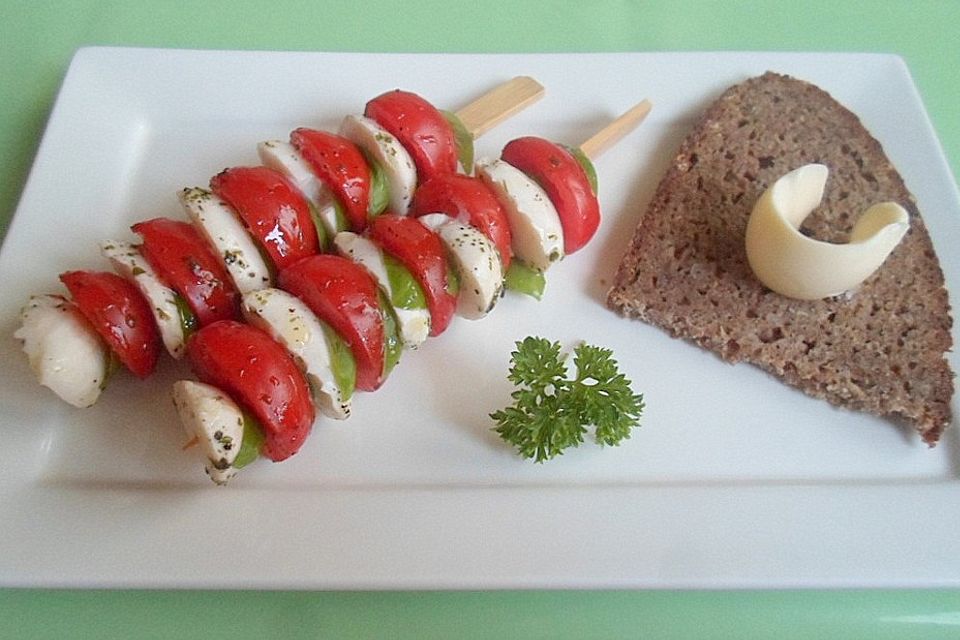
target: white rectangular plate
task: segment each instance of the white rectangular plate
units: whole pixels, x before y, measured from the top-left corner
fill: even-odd
[[[859,114],[899,167],[924,212],[952,291],[960,291],[960,232],[957,190],[903,61],[884,55],[734,53],[523,55],[401,55],[188,51],[93,48],[80,51],[71,65],[0,258],[0,314],[3,405],[0,409],[0,581],[1,585],[286,588],[711,587],[960,586],[960,461],[956,428],[934,451],[889,422],[832,408],[785,387],[752,366],[733,366],[641,323],[620,318],[604,308],[603,297],[619,258],[674,150],[700,111],[727,86],[772,68],[817,83]],[[552,270],[543,302],[510,295],[482,322],[456,321],[445,334],[406,356],[382,390],[355,399],[354,417],[344,423],[322,420],[299,455],[282,464],[257,463],[226,488],[213,487],[185,443],[168,395],[171,382],[189,372],[167,359],[146,383],[120,374],[93,409],[73,410],[36,385],[13,334],[19,309],[31,293],[62,291],[56,275],[71,268],[107,268],[95,245],[103,238],[130,238],[130,224],[154,216],[182,217],[174,193],[183,186],[202,185],[223,167],[256,163],[255,144],[302,125],[331,129],[378,93],[401,86],[454,110],[510,76],[535,76],[547,89],[547,98],[477,141],[479,155],[495,155],[512,136],[532,134],[575,144],[645,96],[656,104],[648,122],[598,161],[604,222],[593,243]],[[648,404],[642,427],[619,448],[602,449],[590,443],[542,466],[520,459],[491,432],[490,412],[509,403],[508,360],[514,342],[528,335],[542,335],[571,347],[580,340],[609,347]]]

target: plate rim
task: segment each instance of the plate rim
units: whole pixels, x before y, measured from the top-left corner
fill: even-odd
[[[404,578],[384,569],[390,568],[390,560],[386,555],[378,556],[384,564],[379,571],[360,571],[356,565],[324,574],[321,565],[312,565],[314,573],[289,577],[247,575],[242,572],[224,575],[218,579],[192,577],[186,567],[168,576],[135,575],[118,572],[90,575],[77,566],[72,574],[55,576],[46,571],[34,572],[31,567],[21,567],[7,552],[0,564],[0,586],[59,586],[92,587],[128,586],[222,588],[242,586],[269,588],[413,588],[417,589],[440,588],[460,589],[480,586],[493,588],[540,587],[598,588],[603,587],[719,588],[761,586],[778,588],[820,586],[859,586],[855,582],[838,579],[819,582],[814,578],[794,577],[779,583],[758,578],[738,581],[729,578],[711,581],[708,576],[691,574],[687,580],[660,580],[649,576],[641,580],[631,578],[618,580],[615,575],[618,564],[602,564],[603,571],[588,572],[586,567],[577,567],[577,575],[558,576],[548,572],[537,574],[535,564],[529,565],[527,576],[491,576],[488,568],[471,563],[457,564],[456,548],[446,548],[438,540],[440,554],[439,566],[430,567],[416,578]],[[34,190],[34,171],[41,160],[51,153],[50,132],[61,120],[65,102],[64,93],[76,72],[75,65],[90,64],[117,56],[137,56],[147,52],[152,56],[173,51],[183,57],[217,55],[275,56],[394,57],[412,58],[461,56],[498,57],[569,57],[582,55],[566,53],[534,54],[467,54],[373,53],[246,51],[128,47],[98,47],[82,47],[75,54],[56,100],[14,216],[10,221],[0,254],[4,253],[10,238],[19,236],[18,221],[25,197]],[[118,503],[139,503],[138,497],[131,498],[128,492],[102,487],[38,486],[29,481],[0,488],[0,500],[26,507],[35,500],[51,513],[64,506],[61,501],[75,494],[82,495],[87,504],[106,512],[114,512]],[[542,488],[517,487],[480,489],[471,487],[456,489],[444,488],[445,501],[459,494],[464,499],[474,500],[477,507],[482,506],[486,513],[505,519],[518,505],[543,499]],[[605,493],[621,495],[631,504],[643,504],[650,508],[665,509],[664,503],[654,493],[682,494],[691,490],[683,487],[627,487],[613,486],[604,489]],[[541,506],[550,522],[556,521],[556,514],[574,507],[584,509],[583,518],[602,518],[604,512],[596,505],[585,509],[578,499],[584,488],[559,487],[566,495],[550,496],[549,503],[556,512]],[[776,52],[777,57],[871,58],[900,69],[916,93],[916,86],[903,59],[898,55],[816,52]],[[938,502],[946,497],[956,496],[957,482],[951,481],[910,483],[911,496],[927,503]],[[953,574],[927,578],[915,576],[900,583],[890,577],[876,586],[905,587],[960,587],[960,569]],[[871,501],[904,489],[896,482],[889,486],[881,483],[876,486],[830,487],[836,494],[855,493]],[[384,508],[399,495],[410,495],[411,489],[345,491],[351,495],[362,494]],[[788,485],[776,487],[782,493],[785,489],[798,500],[809,500],[811,495],[820,495],[827,503],[832,501],[821,495],[824,488],[800,482],[794,486]],[[738,489],[741,498],[772,509],[765,486],[744,486]],[[609,534],[621,544],[626,543],[632,528],[642,526],[645,513],[632,511],[620,530]],[[950,178],[949,182],[956,200],[957,188],[947,165],[945,156],[917,92],[916,98],[940,155],[939,159]],[[300,505],[308,496],[320,503],[339,504],[338,491],[304,492],[293,501]],[[596,52],[595,56],[604,57],[656,55],[703,56],[708,52],[633,52],[611,53]],[[242,498],[259,493],[257,500],[264,500],[269,491],[238,490],[222,500],[239,510],[243,508]],[[483,530],[483,521],[474,514],[465,516],[463,523],[455,527],[461,536],[471,536],[467,525]],[[423,502],[426,496],[436,496],[436,491],[421,487],[412,489],[420,497],[413,506],[428,513],[434,506]],[[713,55],[727,57],[769,55],[762,52],[719,52]],[[506,501],[499,505],[489,500],[493,490],[509,494]],[[781,504],[783,518],[798,518],[802,514]],[[146,488],[144,492],[153,495],[141,499],[148,504],[165,491]],[[834,504],[833,516],[843,517],[847,504]],[[700,523],[722,526],[724,520],[716,515]],[[487,544],[483,537],[474,535],[471,543],[479,547]],[[830,538],[837,543],[849,543],[841,534]],[[508,541],[499,530],[494,537],[502,544]],[[960,525],[960,516],[954,516],[949,525]],[[656,542],[667,548],[668,541],[658,537]],[[337,529],[327,530],[327,536],[337,535]],[[564,544],[563,549],[571,553],[575,548]],[[924,511],[923,517],[931,518],[934,514]],[[341,545],[339,552],[348,553],[348,549]],[[611,563],[614,559],[604,557],[600,560]],[[122,545],[128,554],[133,550]],[[465,566],[474,573],[465,573]],[[21,537],[28,532],[17,531]],[[0,550],[5,546],[0,539]],[[351,556],[354,563],[361,561]],[[6,531],[16,528],[8,525]],[[6,530],[0,525],[0,534]]]

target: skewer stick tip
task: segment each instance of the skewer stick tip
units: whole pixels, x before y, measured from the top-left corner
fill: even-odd
[[[652,109],[652,104],[649,99],[644,99],[581,144],[579,148],[591,160],[595,159],[635,129],[646,117]]]
[[[506,82],[499,85],[456,112],[457,116],[474,140],[499,124],[542,98],[545,92],[544,87],[530,76],[517,76]]]

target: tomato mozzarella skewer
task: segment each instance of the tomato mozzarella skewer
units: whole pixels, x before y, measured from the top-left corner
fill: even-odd
[[[504,147],[500,159],[480,161],[477,167],[478,176],[505,212],[510,234],[494,235],[487,220],[464,213],[473,203],[490,197],[478,184],[470,184],[470,178],[441,176],[425,184],[415,197],[411,210],[414,216],[426,215],[433,209],[467,221],[496,243],[502,257],[511,251],[518,261],[506,267],[507,286],[538,297],[543,287],[543,273],[550,265],[585,246],[597,231],[600,223],[596,173],[591,161],[639,124],[651,110],[650,102],[645,100],[626,112],[578,147],[565,147],[540,138],[529,136],[513,140]],[[485,210],[493,210],[489,205],[479,205]]]
[[[239,295],[271,285],[271,267],[279,267],[315,252],[323,242],[316,230],[330,235],[345,228],[343,209],[293,145],[286,143],[263,143],[258,150],[267,168],[238,168],[216,176],[211,185],[216,193],[197,187],[184,189],[179,195],[184,210],[193,223],[193,228],[177,220],[153,219],[133,226],[143,243],[102,242],[101,251],[119,274],[134,284],[146,300],[167,351],[176,358],[182,355],[187,337],[198,327],[223,319],[238,318]],[[462,113],[471,130],[454,114],[445,114],[462,163],[469,170],[473,138],[541,97],[543,88],[530,78],[516,78],[468,105]],[[365,116],[347,116],[341,132],[355,139],[371,158],[379,158],[394,192],[391,208],[405,210],[417,180],[409,152],[379,124]],[[80,343],[96,346],[95,333],[73,303],[61,296],[31,302],[23,313],[24,326],[18,332],[28,353],[51,351],[44,347],[48,333],[73,337],[64,340],[78,350],[91,352]],[[103,375],[79,377],[98,379],[96,393],[63,392],[75,404],[93,404],[107,374],[103,359],[91,358],[92,368]],[[373,100],[369,110],[401,120],[406,116],[389,105],[394,99]],[[31,357],[39,378],[44,379],[43,356]],[[414,333],[423,331],[422,310],[419,330],[405,323],[407,341],[412,343]],[[426,110],[430,123],[440,122],[431,108]],[[297,201],[296,191],[304,195],[307,205]],[[268,264],[263,255],[270,256],[275,264]]]
[[[259,351],[246,361],[268,378],[267,386],[251,386],[226,373],[237,361],[210,355],[217,349],[244,351],[236,337],[227,337],[238,332],[235,322],[216,317],[231,305],[225,302],[236,296],[236,291],[230,292],[221,273],[212,279],[207,257],[197,258],[195,237],[165,220],[159,219],[137,224],[134,228],[144,239],[144,252],[182,283],[184,271],[194,279],[178,289],[194,307],[197,317],[211,330],[201,330],[208,343],[205,352],[200,346],[190,359],[203,383],[179,383],[175,390],[176,403],[190,432],[205,442],[211,475],[216,481],[225,481],[239,465],[232,451],[243,413],[240,404],[257,415],[262,424],[249,435],[245,421],[241,441],[262,441],[261,453],[277,461],[296,453],[314,420],[307,381],[297,382],[305,371],[320,389],[324,380],[333,378],[329,340],[312,342],[299,341],[278,327],[283,324],[307,326],[306,314],[292,310],[294,297],[275,289],[257,299],[257,292],[249,293],[250,302],[244,305],[247,317],[276,338],[261,344],[263,332],[244,335],[246,348],[255,342]],[[454,308],[465,317],[482,317],[498,298],[503,268],[496,244],[474,228],[440,214],[426,214],[418,221],[396,216],[376,217],[368,231],[369,237],[395,259],[403,263],[420,284],[428,300],[433,336],[445,329]],[[299,291],[311,307],[329,313],[326,317],[355,339],[348,341],[355,358],[369,361],[358,366],[358,388],[373,390],[381,384],[395,360],[397,337],[389,328],[393,312],[381,293],[374,294],[356,271],[345,280],[363,284],[364,293],[358,298],[342,287],[330,293],[331,282],[343,278],[343,262],[335,270],[323,272],[314,265],[302,272],[300,281],[293,267],[325,256],[313,256],[315,249],[299,230],[311,225],[295,226],[310,215],[309,207],[294,206],[293,226],[283,228],[267,224],[278,219],[275,212],[290,213],[286,205],[253,200],[253,215],[248,204],[233,205],[235,209],[248,209],[242,216],[249,229],[269,228],[274,234],[260,232],[261,243],[274,242],[264,249],[284,268],[280,283]],[[505,147],[504,157],[524,166],[539,184],[557,182],[561,190],[551,187],[552,192],[561,194],[569,168],[551,175],[545,168],[557,167],[556,148],[543,146],[540,139],[526,138]],[[280,175],[263,168],[243,168],[223,173],[212,182],[215,189],[224,193],[218,182],[221,177],[250,173],[269,186],[267,191],[285,190],[292,193],[296,190]],[[294,354],[291,361],[299,376],[283,374],[290,383],[277,383],[276,366],[268,374],[264,361],[275,363],[276,357],[260,353],[275,353],[281,342]],[[147,375],[154,365],[130,359],[130,344],[112,345],[118,356],[138,375]],[[72,280],[90,282],[89,272],[64,273],[64,281],[79,300],[90,299]],[[104,328],[114,331],[116,320],[104,320],[102,305],[88,316],[107,338]],[[129,326],[136,326],[149,316],[141,310],[121,312]],[[331,395],[329,386],[325,402],[318,394],[318,404],[338,405],[342,416],[346,414],[341,396]],[[274,401],[268,386],[281,396],[283,415],[264,407]],[[321,374],[313,375],[310,361],[315,353],[321,353]],[[309,325],[314,335],[327,334],[321,321]],[[106,287],[99,277],[91,280],[99,292]],[[55,300],[45,306],[61,310],[68,307]],[[379,312],[379,323],[367,312],[375,307]],[[132,275],[138,270],[132,262],[125,265]],[[170,244],[188,248],[181,251],[169,251]],[[241,397],[238,403],[229,400],[225,394]],[[201,280],[205,280],[209,290],[201,293]],[[376,336],[378,329],[382,336],[378,353]],[[234,192],[244,194],[242,181]],[[267,302],[275,292],[278,303]],[[224,425],[233,424],[226,437]],[[211,242],[208,228],[204,228],[206,239]],[[367,381],[360,386],[361,372]],[[282,371],[291,371],[288,365],[281,366]],[[574,250],[590,239],[586,237]],[[136,345],[151,341],[136,340]],[[285,413],[293,405],[293,414]]]
[[[521,170],[534,180],[546,191],[557,211],[564,234],[564,252],[569,255],[585,246],[597,231],[600,223],[600,212],[597,195],[598,188],[596,173],[592,162],[611,146],[637,127],[648,115],[652,107],[650,100],[643,100],[576,147],[569,147],[531,136],[515,139],[505,146],[501,154],[502,160]]]
[[[502,281],[501,252],[509,261],[512,251],[502,251],[489,237],[510,239],[509,220],[494,196],[493,213],[471,213],[468,207],[453,214],[473,222],[473,227],[444,214],[424,213],[416,222],[416,232],[410,219],[387,215],[376,218],[369,225],[364,236],[346,232],[335,236],[334,245],[342,255],[351,257],[370,274],[375,272],[382,291],[377,297],[380,307],[380,319],[385,326],[393,296],[384,256],[403,263],[409,274],[417,279],[425,293],[429,291],[431,317],[449,318],[449,297],[455,298],[458,313],[467,317],[480,317],[490,309],[498,297]],[[360,335],[378,324],[371,314],[356,312],[361,308],[369,311],[374,305],[369,281],[363,278],[364,302],[360,305],[342,285],[343,275],[336,270],[345,268],[342,261],[332,270],[319,264],[331,257],[317,256],[303,261],[281,276],[281,284],[309,301],[309,305],[342,327],[337,330]],[[283,338],[281,326],[297,327],[300,323],[289,301],[298,299],[292,297],[274,304],[272,313],[267,312],[268,305],[261,301],[259,319],[273,315],[273,335],[292,348],[303,370],[310,371],[295,338]],[[368,372],[381,373],[372,388],[380,385],[389,369],[386,329],[382,341],[354,337],[350,346],[361,345],[353,351],[368,362]],[[527,179],[539,188],[539,182],[570,180],[573,186],[582,185],[586,170],[570,179],[571,165],[551,176],[537,169],[544,164],[524,164],[536,180]],[[516,149],[529,142],[515,144],[504,155],[523,165],[525,159],[515,160]],[[424,234],[423,229],[431,231],[442,247],[442,251]],[[557,150],[546,146],[545,163],[553,165],[550,154]],[[561,237],[566,228],[560,222],[560,213],[554,213]],[[545,202],[554,205],[546,189],[540,187]],[[368,347],[383,344],[383,356]],[[439,277],[441,263],[445,265],[444,278]],[[474,226],[492,230],[485,235]],[[583,216],[588,222],[580,227],[589,229],[589,216]],[[595,200],[595,186],[591,186],[591,193]],[[498,223],[504,231],[497,235]],[[447,174],[441,174],[434,179],[441,180]],[[588,236],[574,250],[586,243]],[[302,332],[291,328],[294,335]],[[559,250],[565,248],[561,240]]]
[[[441,332],[449,321],[451,299],[456,300],[457,311],[468,317],[481,317],[495,304],[502,282],[502,266],[498,251],[492,241],[473,228],[440,214],[426,214],[414,225],[412,220],[396,216],[383,216],[371,221],[366,238],[350,233],[341,233],[333,241],[343,255],[355,257],[358,252],[367,259],[356,260],[370,272],[377,272],[379,284],[390,299],[392,294],[383,256],[387,255],[402,263],[419,282],[428,299],[432,321],[439,319]],[[341,286],[332,295],[328,288],[334,278],[344,280],[344,263],[329,262],[321,256],[311,260],[312,264],[282,277],[287,287],[310,301],[310,305],[339,326],[341,331],[354,334],[348,342],[362,361],[367,379],[375,382],[361,383],[361,388],[373,389],[381,384],[389,368],[386,330],[381,341],[376,335],[376,322],[371,315],[357,312],[360,307],[368,311],[375,306],[368,280],[361,278],[356,271],[350,276],[366,290],[365,303],[358,305]],[[556,164],[554,154],[558,148],[535,138],[536,142],[526,156],[541,155],[523,165],[541,181],[558,183],[551,189],[556,192],[581,186],[587,174],[586,170],[571,177],[572,165],[545,177],[537,168]],[[274,326],[299,325],[291,305],[286,305],[286,312],[275,313]],[[381,293],[379,297],[381,322],[386,318],[391,300],[385,301]],[[516,149],[529,144],[531,139],[523,139],[507,150],[506,156],[514,158]],[[296,350],[296,340],[282,337],[282,329],[273,334]],[[452,275],[448,260],[452,260],[458,276]],[[546,195],[541,199],[552,205],[552,200]],[[268,306],[261,301],[261,315]],[[517,164],[525,163],[522,152]],[[424,228],[435,232],[435,236],[424,232]],[[368,327],[374,327],[372,340]],[[590,191],[595,201],[594,186]],[[280,302],[275,309],[285,307]],[[383,345],[381,357],[378,345]]]
[[[473,140],[477,137],[542,97],[544,88],[530,77],[516,77],[481,96],[455,113],[440,111],[415,93],[398,90],[385,93],[367,102],[363,115],[349,115],[343,120],[338,135],[304,127],[292,133],[290,142],[272,140],[260,143],[257,150],[263,163],[282,172],[297,185],[317,210],[329,237],[343,230],[362,231],[370,218],[385,211],[405,216],[417,186],[437,174],[455,172],[459,163],[467,173],[472,172]]]

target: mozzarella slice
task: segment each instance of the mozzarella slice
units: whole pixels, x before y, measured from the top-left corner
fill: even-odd
[[[244,429],[244,419],[241,409],[223,392],[214,386],[188,380],[182,380],[174,383],[172,397],[180,419],[187,434],[199,447],[206,459],[206,472],[216,484],[224,484],[236,475],[238,470],[233,465],[241,447]]]
[[[307,376],[316,404],[324,414],[337,419],[345,419],[350,416],[351,402],[338,384],[333,369],[333,361],[323,324],[299,298],[279,289],[269,288],[244,295],[242,309],[248,322],[265,330],[275,339],[287,348]]]
[[[243,293],[270,286],[272,280],[269,269],[256,244],[247,232],[231,207],[221,199],[207,190],[199,188],[184,188],[178,195],[185,211],[194,224],[221,258],[238,290]]]
[[[469,319],[478,319],[484,317],[494,306],[502,293],[504,275],[500,258],[495,246],[484,234],[475,228],[464,224],[442,213],[419,216],[418,221],[438,234],[455,266],[460,278],[457,312],[460,316]]]
[[[393,292],[382,251],[379,246],[367,238],[351,232],[341,232],[334,237],[333,246],[339,254],[352,260],[367,269],[375,278],[388,300],[393,300]],[[427,339],[430,329],[430,316],[428,308],[405,308],[393,305],[399,328],[399,333],[405,347],[415,349]]]
[[[317,216],[330,238],[338,232],[345,228],[345,222],[338,219],[334,196],[322,181],[316,175],[292,144],[277,139],[258,143],[257,150],[261,161],[266,166],[278,171],[291,180],[313,207]]]
[[[164,284],[136,246],[128,242],[109,240],[101,243],[101,254],[109,260],[114,270],[120,275],[133,283],[145,297],[149,304],[162,338],[165,347],[170,355],[177,359],[183,357],[185,341],[184,329],[178,305],[176,292]]]
[[[499,160],[477,162],[477,173],[494,191],[505,209],[511,231],[513,254],[529,266],[542,271],[563,257],[563,232],[557,211],[544,190],[521,171],[508,163]]]
[[[74,304],[61,296],[51,295],[39,295],[31,297],[21,313],[21,325],[13,335],[23,342],[23,349],[40,384],[47,387],[67,403],[81,408],[93,405],[100,395],[107,376],[110,356],[107,348],[100,339],[95,330],[79,311]]]
[[[347,115],[341,125],[340,134],[356,144],[381,166],[387,179],[389,187],[389,208],[391,212],[400,215],[406,215],[417,184],[417,176],[415,163],[409,153],[395,137],[370,118],[356,115]]]
[[[257,145],[257,151],[261,161],[264,165],[280,172],[286,176],[296,185],[307,200],[317,203],[323,200],[329,192],[326,186],[315,174],[293,145],[288,142],[277,140],[263,141]]]

